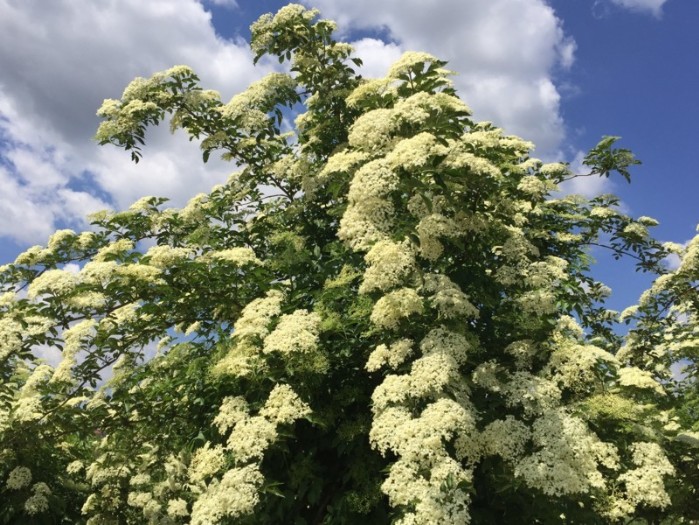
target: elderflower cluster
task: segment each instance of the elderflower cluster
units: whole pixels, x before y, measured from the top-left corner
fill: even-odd
[[[311,353],[317,348],[320,324],[320,316],[316,313],[301,309],[296,311],[291,314],[283,315],[275,328],[264,340],[263,352],[268,353],[277,352],[281,354],[300,353]]]
[[[249,416],[249,408],[247,403],[242,396],[227,396],[223,401],[219,409],[219,412],[213,421],[214,425],[218,427],[219,433],[224,434],[238,423]]]
[[[444,156],[448,152],[448,148],[437,141],[433,134],[426,132],[422,132],[412,137],[399,141],[390,153],[386,156],[386,160],[393,169],[400,168],[407,170],[418,170],[431,163],[434,158]]]
[[[227,355],[215,365],[214,371],[219,374],[228,374],[238,376],[246,376],[256,368],[263,366],[260,355],[261,349],[259,345],[270,332],[271,320],[281,312],[281,304],[285,295],[279,290],[270,290],[265,297],[256,299],[251,302],[243,309],[239,318],[234,324],[233,342]]]
[[[389,240],[384,240],[376,243],[365,256],[365,260],[369,265],[364,274],[363,281],[359,289],[359,293],[366,293],[378,290],[385,291],[397,286],[404,282],[415,269],[415,262],[414,253],[409,242],[405,241],[399,243]]]
[[[563,408],[547,411],[535,421],[532,427],[532,441],[535,447],[534,452],[516,464],[515,475],[522,478],[529,487],[537,488],[547,495],[552,496],[586,493],[595,488],[600,489],[605,488],[606,482],[598,467],[602,466],[612,470],[618,469],[618,455],[615,447],[611,444],[600,441],[596,435],[590,431],[584,421],[567,413]]]
[[[47,484],[43,482],[40,482],[33,485],[32,490],[32,494],[25,502],[24,509],[27,514],[31,516],[45,512],[49,507],[48,497],[52,492]]]
[[[394,207],[389,198],[390,193],[396,189],[398,184],[398,178],[384,159],[378,159],[363,165],[355,174],[350,185],[348,196],[349,204],[340,222],[338,237],[349,244],[355,251],[367,251],[377,241],[388,238],[388,234],[393,224]]]
[[[661,384],[653,378],[651,373],[636,367],[631,366],[627,366],[618,369],[619,383],[621,386],[652,390],[661,395],[665,395],[665,392]]]
[[[516,368],[524,369],[529,367],[539,350],[536,344],[530,340],[519,340],[511,343],[505,347],[504,351],[515,359]]]
[[[618,366],[618,361],[611,353],[592,345],[584,345],[576,344],[570,341],[560,343],[553,351],[546,367],[546,372],[555,381],[564,388],[577,392],[582,392],[599,380],[602,366],[613,367]]]
[[[394,114],[393,110],[384,108],[378,108],[365,113],[356,120],[349,130],[348,141],[351,147],[371,155],[375,155],[385,153],[389,148],[392,143],[392,136],[396,126],[393,116]]]
[[[268,113],[272,108],[279,93],[289,92],[295,89],[296,83],[292,77],[284,73],[270,73],[258,81],[252,83],[248,89],[236,95],[225,105],[220,110],[224,117],[235,121],[237,125],[247,132],[252,133],[266,128],[271,120]]]
[[[290,424],[298,419],[306,417],[311,413],[310,407],[302,401],[289,385],[279,384],[273,388],[258,415],[251,416],[246,401],[241,397],[229,397],[225,398],[214,421],[222,435],[232,428],[225,448],[233,453],[237,463],[241,464],[254,460],[260,461],[269,445],[277,439],[277,424]],[[219,451],[222,457],[223,451]]]
[[[222,445],[216,445],[212,447],[208,441],[204,446],[197,449],[193,455],[188,468],[188,474],[189,480],[193,483],[203,482],[210,478],[222,470],[226,463],[226,459]]]
[[[422,299],[414,289],[410,288],[403,288],[393,291],[382,297],[376,302],[373,308],[370,319],[376,325],[381,328],[396,329],[402,319],[406,318],[414,314],[419,314],[423,312],[424,308]]]
[[[53,372],[53,368],[46,364],[42,364],[35,367],[23,386],[20,390],[18,399],[14,402],[14,419],[21,422],[26,422],[39,420],[43,416],[42,409],[42,402],[38,390],[40,386],[48,382]]]
[[[281,303],[284,297],[283,293],[277,290],[270,290],[264,298],[255,299],[242,310],[240,318],[236,321],[234,335],[237,339],[255,337],[264,338],[269,332],[269,325],[272,318],[280,313],[281,309]]]
[[[382,384],[377,387],[372,395],[372,401],[375,408],[379,410],[394,404],[404,402],[409,399],[417,399],[435,396],[446,387],[457,383],[459,377],[458,366],[453,357],[443,353],[432,353],[423,356],[414,361],[409,374],[399,375],[387,375]]]
[[[441,237],[450,237],[459,235],[460,231],[454,220],[439,213],[432,213],[421,218],[415,229],[420,242],[420,255],[427,260],[434,261],[438,259],[442,254],[444,250],[443,245],[439,239]]]
[[[252,34],[251,45],[253,52],[258,54],[263,52],[276,40],[278,32],[283,31],[285,26],[291,23],[295,23],[297,18],[301,18],[304,21],[309,22],[319,15],[318,9],[308,9],[298,4],[290,4],[283,7],[274,15],[270,13],[265,14],[252,24],[250,28]]]
[[[71,371],[77,361],[77,354],[82,348],[87,339],[93,335],[95,326],[98,324],[94,319],[86,319],[74,325],[63,333],[64,344],[63,351],[63,358],[55,370],[51,379],[52,382],[64,382],[71,381]]]
[[[458,318],[477,318],[479,313],[477,309],[469,300],[468,296],[462,291],[460,287],[447,276],[439,274],[429,274],[425,276],[424,290],[429,294],[428,299],[437,311],[440,317],[449,319]]]
[[[472,176],[483,177],[498,180],[502,178],[500,170],[492,163],[481,156],[475,155],[466,149],[466,144],[462,142],[457,144],[449,153],[443,161],[443,166],[456,170],[464,170]]]
[[[407,75],[411,75],[413,71],[416,67],[427,65],[438,61],[437,58],[430,54],[423,52],[408,51],[401,56],[398,61],[394,62],[389,71],[387,77],[393,79],[399,79]]]
[[[193,505],[191,515],[191,525],[209,525],[213,523],[220,523],[223,518],[235,518],[251,513],[259,500],[258,490],[264,480],[256,463],[242,467],[234,468],[228,471],[222,476],[221,480],[215,479],[211,482]]]
[[[306,417],[311,413],[310,407],[304,402],[300,398],[289,385],[277,384],[273,389],[259,414],[271,421],[277,424],[289,424],[298,419]]]
[[[468,483],[471,479],[471,472],[449,456],[445,448],[446,443],[453,440],[465,442],[474,441],[471,436],[475,429],[473,415],[469,409],[450,399],[442,398],[428,405],[417,418],[412,417],[409,410],[403,407],[392,407],[378,410],[370,434],[372,445],[384,454],[389,450],[399,455],[399,459],[391,465],[388,477],[382,485],[382,489],[393,506],[405,506],[411,510],[400,523],[439,523],[443,524],[468,522],[468,511],[469,493],[458,486],[460,482]],[[452,484],[445,484],[448,477]]]
[[[168,516],[174,518],[181,517],[185,517],[189,515],[186,501],[180,498],[168,500],[167,513]]]
[[[247,264],[261,265],[263,263],[257,257],[252,249],[245,247],[239,247],[230,249],[215,251],[207,254],[207,258],[213,259],[230,263],[239,266],[243,266]]]
[[[502,384],[501,389],[505,395],[508,406],[515,406],[520,405],[527,415],[541,414],[553,409],[559,405],[562,393],[557,384],[553,381],[530,373],[526,371],[515,371],[509,378],[509,380]]]
[[[527,425],[508,414],[504,419],[496,420],[488,424],[483,430],[479,437],[479,441],[482,447],[483,453],[487,455],[498,455],[510,463],[514,463],[521,458],[531,437],[531,431]]]
[[[160,269],[167,268],[181,261],[186,260],[190,257],[192,250],[184,247],[175,247],[167,245],[159,245],[151,247],[144,256],[148,257],[150,265]]]
[[[372,100],[386,98],[394,98],[397,92],[393,79],[383,78],[378,79],[367,79],[360,83],[345,100],[348,106],[354,108],[358,108]]]
[[[370,355],[365,366],[367,371],[372,372],[379,370],[384,364],[393,370],[402,364],[412,352],[413,348],[413,342],[408,339],[401,339],[389,345],[383,344],[378,345]]]
[[[235,458],[237,463],[245,463],[251,460],[261,460],[269,445],[276,441],[278,435],[275,423],[262,416],[259,415],[246,418],[236,424],[228,439],[226,448],[232,452]]]
[[[6,359],[12,354],[20,350],[22,347],[24,337],[30,337],[42,334],[48,330],[54,325],[54,321],[46,317],[36,316],[27,316],[23,318],[24,324],[17,319],[4,316],[0,320],[0,363]]]
[[[606,512],[609,517],[616,520],[633,515],[637,507],[642,506],[663,509],[672,503],[665,488],[664,477],[673,475],[675,470],[658,444],[649,442],[637,442],[630,446],[632,463],[637,467],[621,474],[618,479],[623,484],[624,488],[622,492],[613,496],[610,507]]]
[[[394,117],[398,123],[420,126],[426,122],[432,117],[460,113],[467,115],[471,113],[469,107],[458,98],[443,92],[431,93],[420,91],[396,102],[394,108]]]
[[[11,490],[19,490],[23,488],[28,486],[31,482],[32,478],[32,474],[30,469],[26,467],[20,466],[14,468],[9,474],[6,483],[6,487]]]
[[[319,179],[324,180],[335,174],[352,172],[356,167],[368,160],[369,156],[367,153],[355,150],[345,149],[334,154],[330,157],[318,175]]]
[[[27,295],[30,299],[36,298],[40,295],[49,293],[55,296],[59,296],[66,295],[72,292],[78,283],[78,278],[74,273],[58,269],[51,269],[44,272],[34,279],[28,288]]]
[[[452,357],[457,364],[462,365],[467,361],[469,351],[473,346],[464,335],[452,331],[442,326],[431,330],[420,343],[420,349],[424,355],[438,354],[442,354]]]

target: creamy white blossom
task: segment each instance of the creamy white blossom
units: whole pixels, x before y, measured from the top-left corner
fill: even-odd
[[[414,314],[423,313],[424,307],[422,299],[413,288],[402,288],[391,292],[379,299],[374,306],[371,316],[371,321],[379,327],[393,329],[397,328],[400,321]]]
[[[259,414],[264,417],[277,424],[288,424],[293,422],[298,419],[308,416],[311,412],[310,407],[304,402],[300,398],[289,385],[279,384],[274,387]]]
[[[383,365],[393,369],[401,365],[412,352],[413,348],[413,342],[408,339],[401,339],[389,345],[383,344],[378,345],[370,355],[368,359],[365,367],[368,371],[373,372],[379,370]]]
[[[13,469],[9,474],[5,484],[8,489],[13,490],[19,490],[29,485],[32,480],[32,474],[30,468],[19,466]]]
[[[363,281],[359,289],[360,294],[378,290],[385,291],[404,283],[405,281],[415,269],[415,261],[413,249],[408,242],[398,243],[387,239],[376,243],[365,256],[365,260],[369,265],[364,274]]]

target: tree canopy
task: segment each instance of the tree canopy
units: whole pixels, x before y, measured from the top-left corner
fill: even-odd
[[[256,61],[268,55],[290,65],[287,73],[272,73],[224,103],[217,92],[204,90],[192,69],[182,65],[130,83],[120,100],[105,100],[97,141],[126,149],[138,162],[148,127],[167,121],[201,143],[204,161],[218,153],[238,166],[227,182],[193,198],[183,209],[168,208],[164,198],[144,197],[125,211],[97,213],[89,232],[60,231],[0,269],[0,523],[175,524],[343,524],[660,523],[699,519],[697,456],[699,436],[697,383],[699,236],[685,246],[657,242],[648,231],[657,221],[623,214],[616,196],[563,195],[558,184],[579,176],[628,178],[636,157],[607,136],[584,158],[588,173],[578,174],[562,163],[546,164],[531,156],[532,144],[483,122],[475,122],[454,89],[445,62],[426,53],[406,52],[383,79],[361,79],[351,46],[333,39],[335,24],[296,4],[253,23],[251,43]],[[621,315],[604,307],[609,288],[592,277],[592,246],[601,246],[656,276],[651,288]],[[63,353],[55,367],[35,356],[49,346]],[[297,114],[292,132],[282,131],[284,118]],[[682,262],[671,272],[664,262],[671,254]],[[670,371],[680,362],[683,375]]]

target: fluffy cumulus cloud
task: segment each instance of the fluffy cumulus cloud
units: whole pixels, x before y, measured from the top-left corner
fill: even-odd
[[[68,0],[0,0],[0,181],[4,188],[0,195],[0,237],[11,237],[21,243],[43,242],[55,227],[82,227],[85,214],[110,206],[122,208],[143,195],[155,194],[170,197],[175,205],[225,179],[233,167],[214,160],[203,166],[198,149],[180,133],[171,138],[165,129],[150,130],[144,159],[136,166],[121,149],[95,146],[91,138],[99,122],[94,113],[104,98],[118,98],[128,81],[180,63],[194,67],[206,87],[220,90],[225,101],[274,66],[253,66],[246,41],[221,39],[215,32],[207,6],[236,8],[233,0],[127,0],[79,3]],[[435,3],[418,0],[317,0],[312,3],[347,30],[366,30],[354,44],[365,63],[362,74],[381,77],[404,50],[424,50],[450,61],[450,67],[457,72],[456,85],[477,116],[537,143],[539,156],[555,157],[565,133],[559,109],[560,97],[553,75],[572,64],[575,45],[565,34],[551,7],[543,0],[444,0]]]
[[[401,52],[407,50],[423,50],[449,61],[449,67],[458,73],[455,84],[478,118],[492,121],[508,131],[535,142],[540,156],[554,156],[564,137],[564,127],[560,112],[560,95],[554,80],[555,71],[570,67],[574,59],[575,42],[565,34],[552,8],[543,0],[443,0],[439,2],[425,2],[421,0],[314,0],[308,3],[320,8],[324,16],[338,21],[340,28],[372,31],[387,35],[390,43],[368,38],[356,42],[358,54],[367,64],[366,76],[385,74],[388,64]]]
[[[0,130],[0,216],[0,236],[9,236],[22,243],[42,242],[58,224],[80,227],[86,213],[111,206],[121,207],[146,194],[167,195],[178,205],[195,192],[208,190],[213,184],[225,180],[231,168],[215,161],[203,167],[199,150],[182,136],[169,137],[166,129],[151,132],[144,160],[135,167],[127,154],[115,148],[97,148],[91,138],[99,122],[95,112],[104,98],[119,98],[122,89],[136,76],[145,76],[180,63],[194,67],[206,87],[219,90],[225,100],[242,89],[270,68],[253,67],[246,41],[221,40],[214,31],[210,13],[196,0],[120,0],[116,2],[74,2],[70,0],[0,0]],[[216,0],[216,4],[234,7],[235,2]]]

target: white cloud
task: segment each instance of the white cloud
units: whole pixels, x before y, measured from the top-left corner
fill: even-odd
[[[438,2],[425,2],[421,0],[315,0],[311,4],[320,8],[323,16],[337,20],[341,30],[359,29],[384,31],[394,43],[380,48],[375,41],[363,40],[357,43],[358,56],[375,65],[373,51],[378,51],[380,63],[398,49],[427,51],[449,62],[449,68],[459,73],[454,82],[466,101],[474,110],[476,118],[490,120],[506,130],[537,143],[537,155],[547,157],[555,156],[564,136],[564,125],[559,111],[560,99],[553,77],[555,69],[571,67],[576,44],[564,32],[552,8],[542,0],[445,0]]]
[[[31,0],[0,0],[0,167],[4,191],[0,199],[0,234],[24,243],[42,242],[60,221],[79,226],[86,213],[112,204],[121,208],[147,193],[171,197],[175,205],[225,179],[233,167],[214,160],[203,167],[199,150],[182,135],[168,136],[164,129],[149,130],[144,159],[135,166],[125,152],[111,147],[96,147],[91,138],[99,122],[94,113],[104,98],[117,98],[129,80],[178,64],[189,64],[198,72],[204,86],[218,89],[226,99],[275,66],[253,66],[246,42],[223,40],[215,34],[210,15],[197,0],[123,0],[105,3]],[[355,43],[364,63],[361,74],[379,77],[404,50],[425,50],[450,61],[450,67],[461,74],[454,81],[479,119],[487,119],[538,144],[538,156],[555,156],[565,132],[559,111],[560,99],[552,71],[572,65],[575,46],[545,0],[445,0],[436,4],[417,0],[352,1],[318,0],[324,16],[337,19],[341,27],[385,30],[392,41],[364,38]],[[205,0],[211,4],[234,6],[230,0]]]
[[[662,7],[668,0],[611,0],[615,5],[635,11],[651,13],[658,18],[662,13]]]
[[[76,3],[70,0],[26,0],[19,2],[0,0],[0,130],[0,179],[4,187],[0,199],[0,234],[24,243],[44,242],[59,221],[78,226],[86,213],[107,207],[110,199],[120,208],[145,194],[167,196],[180,205],[188,197],[226,179],[232,167],[214,161],[203,167],[199,150],[182,136],[170,137],[160,129],[148,135],[143,161],[134,166],[125,152],[112,147],[97,147],[91,139],[100,120],[94,114],[104,98],[119,98],[122,89],[136,76],[145,76],[177,64],[188,64],[197,71],[205,87],[219,90],[225,100],[271,69],[268,65],[255,68],[246,42],[222,40],[214,31],[210,15],[197,0],[161,0]]]
[[[386,75],[391,65],[402,56],[403,51],[397,44],[373,38],[364,38],[360,40],[352,43],[355,48],[355,54],[362,59],[363,65],[356,71],[366,78],[380,78]]]

